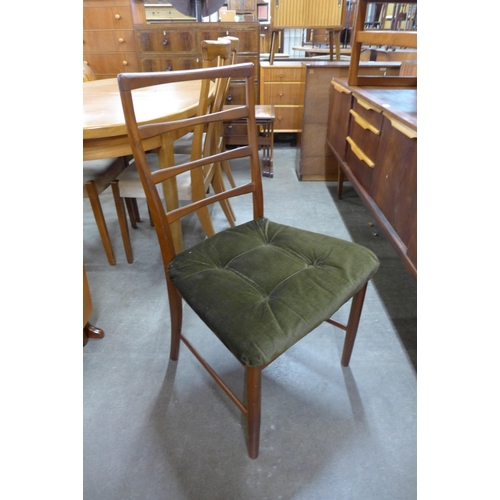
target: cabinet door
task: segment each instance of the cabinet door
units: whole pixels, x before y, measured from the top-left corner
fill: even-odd
[[[346,152],[346,138],[348,134],[349,123],[352,98],[352,92],[336,82],[332,82],[330,89],[330,95],[327,131],[327,142],[343,162],[345,160]]]
[[[417,142],[416,133],[399,124],[384,117],[384,120],[374,175],[375,192],[373,194],[373,199],[405,245],[409,246],[412,239],[416,237],[417,199]]]
[[[272,25],[282,27],[306,27],[305,20],[305,5],[304,0],[272,0],[271,17]]]
[[[342,26],[343,0],[315,0],[306,2],[305,11],[305,26],[313,28],[315,27],[328,26]]]

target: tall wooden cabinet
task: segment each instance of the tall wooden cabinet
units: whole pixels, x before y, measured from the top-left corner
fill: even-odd
[[[134,35],[134,24],[138,22],[145,22],[143,2],[136,0],[83,0],[83,58],[94,72],[98,79],[114,77],[121,72],[132,72],[139,71],[139,60]]]
[[[304,28],[327,27],[342,27],[344,23],[345,0],[271,0],[271,20],[273,27],[288,28]]]

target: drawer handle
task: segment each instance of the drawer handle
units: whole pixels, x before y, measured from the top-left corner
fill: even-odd
[[[168,43],[168,40],[164,39],[163,41],[162,39],[162,43],[165,47]]]
[[[394,128],[410,139],[416,139],[417,137],[417,132],[406,125],[396,120],[393,120],[389,118],[390,121],[393,128]]]
[[[122,38],[120,38],[118,39],[119,43],[124,43],[124,39]]]
[[[115,19],[119,20],[121,18],[120,14],[117,14],[113,17],[115,17]]]
[[[359,105],[366,109],[367,110],[371,110],[375,111],[379,113],[381,112],[381,109],[358,97],[356,99]]]
[[[354,118],[356,123],[358,123],[363,129],[368,130],[377,135],[380,135],[380,130],[379,130],[371,124],[365,119],[356,112],[354,110],[350,109],[350,113]]]
[[[350,95],[352,94],[352,91],[351,91],[336,82],[331,81],[334,88],[336,91]]]
[[[358,159],[365,162],[370,168],[374,168],[374,164],[372,160],[360,149],[352,139],[351,137],[347,136],[346,140],[349,144],[350,145],[353,152]]]
[[[128,65],[128,61],[124,60],[123,63],[124,66],[127,66]]]

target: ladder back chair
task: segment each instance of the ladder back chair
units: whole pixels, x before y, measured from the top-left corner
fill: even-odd
[[[255,109],[256,124],[257,124],[258,143],[262,148],[262,175],[266,177],[274,178],[273,162],[274,140],[274,130],[275,114],[273,105],[264,105],[256,104]],[[225,134],[221,137],[223,149],[228,145],[243,145],[245,139],[243,131],[239,134]],[[235,64],[239,46],[239,38],[231,36],[219,37],[219,40],[229,40],[231,43],[231,64]],[[236,186],[228,163],[226,161],[222,166],[227,177],[232,187]],[[244,122],[240,120],[226,124],[231,130],[235,125],[239,131]],[[228,81],[224,100],[225,103],[229,92],[230,81]]]
[[[203,177],[200,172],[186,173],[177,179],[178,200],[187,201],[204,198],[211,185],[216,193],[225,189],[219,165],[206,165],[203,170]],[[190,158],[191,160],[199,158],[217,147],[216,136],[217,131],[213,128],[209,131],[200,129],[196,132],[181,131],[177,135],[180,139],[168,142],[173,149],[174,163],[178,163]],[[118,177],[120,188],[117,196],[125,201],[133,229],[137,228],[137,221],[141,221],[136,200],[146,198],[135,162],[132,162],[128,168]],[[229,41],[202,41],[203,67],[221,66],[229,63],[231,55]],[[222,81],[214,80],[212,93],[201,98],[198,107],[197,114],[204,114],[208,111],[214,111],[220,109],[227,78]],[[207,236],[213,235],[214,230],[207,211],[199,215],[201,224]],[[234,227],[235,221],[234,214],[228,200],[221,200],[221,205],[230,225]],[[149,151],[148,156],[148,163],[152,171],[160,170],[160,164],[156,151]],[[165,193],[161,186],[157,186],[158,193],[165,204]],[[151,225],[154,222],[150,214]],[[116,204],[120,201],[115,199]]]
[[[255,460],[259,452],[262,370],[325,320],[346,331],[341,364],[348,366],[356,336],[367,284],[379,266],[378,258],[368,249],[344,240],[283,225],[265,218],[261,176],[256,133],[248,133],[248,145],[153,172],[149,167],[142,141],[158,134],[171,133],[180,128],[194,127],[195,133],[212,124],[246,119],[249,131],[255,130],[254,63],[245,63],[220,67],[161,73],[129,73],[117,75],[129,139],[154,222],[163,261],[170,309],[171,333],[170,360],[178,360],[181,342],[186,345],[247,419],[248,455]],[[186,80],[203,79],[201,100],[206,97],[210,80],[229,77],[243,81],[246,88],[245,105],[174,122],[138,125],[135,119],[133,89]],[[243,162],[248,168],[250,175],[237,186],[168,212],[164,211],[156,186],[165,180],[208,164],[225,160]],[[251,199],[253,208],[251,220],[223,230],[180,252],[176,252],[170,225],[204,206],[231,198],[235,204],[244,196]],[[245,397],[241,399],[232,392],[222,379],[191,343],[182,328],[183,299],[244,367],[245,375]],[[342,325],[330,317],[351,298],[352,302],[347,325]]]

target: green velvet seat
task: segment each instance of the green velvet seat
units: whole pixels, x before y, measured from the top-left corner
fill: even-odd
[[[261,366],[266,365],[331,316],[359,290],[377,270],[379,263],[377,257],[367,248],[343,240],[275,223],[261,218],[217,234],[177,255],[170,264],[168,272],[172,282],[181,293],[185,300],[242,364],[249,366]]]

